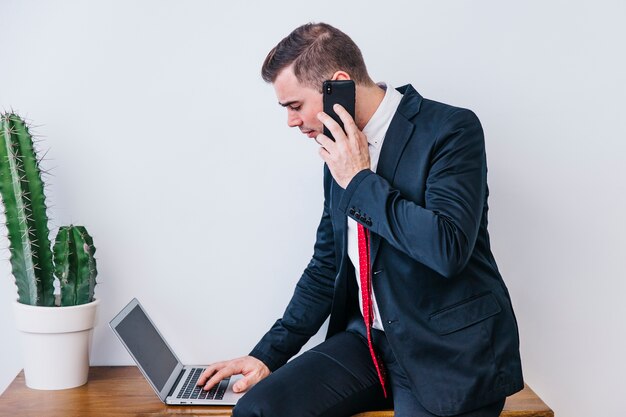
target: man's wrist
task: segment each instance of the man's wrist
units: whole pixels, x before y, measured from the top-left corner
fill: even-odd
[[[344,192],[339,205],[339,210],[343,212],[343,213],[347,213],[348,206],[352,196],[362,181],[366,178],[371,175],[375,175],[371,169],[367,168],[360,171],[353,177],[347,185]]]
[[[253,357],[259,360],[265,364],[270,371],[271,372],[273,372],[280,367],[280,364],[276,363],[276,361],[274,361],[267,355],[263,352],[256,348],[249,353],[249,356]]]

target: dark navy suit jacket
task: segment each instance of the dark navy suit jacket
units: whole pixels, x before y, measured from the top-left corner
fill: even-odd
[[[508,293],[491,252],[487,224],[487,170],[483,132],[479,120],[471,111],[424,99],[410,84],[398,89],[404,96],[385,136],[377,171],[363,170],[354,177],[345,190],[335,182],[326,165],[324,169],[324,208],[311,261],[297,284],[294,294],[284,314],[251,352],[273,371],[288,361],[319,329],[330,313],[328,337],[346,328],[350,312],[349,281],[355,279],[347,252],[347,216],[370,229],[373,285],[387,338],[398,361],[406,371],[418,399],[427,410],[438,415],[458,414],[494,402],[523,388],[517,325]]]

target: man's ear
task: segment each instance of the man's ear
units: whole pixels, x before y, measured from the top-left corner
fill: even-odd
[[[344,71],[336,71],[331,79],[332,80],[350,80],[351,78],[349,74]]]

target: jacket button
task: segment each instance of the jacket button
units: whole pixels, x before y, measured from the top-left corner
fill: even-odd
[[[372,226],[372,222],[369,218],[366,222],[367,226]]]
[[[354,215],[355,214],[355,210],[354,209],[350,209],[349,213],[350,215]]]
[[[361,216],[360,212],[356,212],[354,215],[356,219],[360,220],[361,218]]]

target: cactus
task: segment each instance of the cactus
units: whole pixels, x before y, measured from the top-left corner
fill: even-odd
[[[54,284],[52,256],[50,245],[48,223],[45,201],[44,187],[39,168],[39,162],[28,127],[23,120],[13,113],[0,114],[0,192],[4,206],[10,247],[12,271],[17,285],[19,302],[32,305],[50,306],[54,305]]]
[[[60,279],[61,297],[61,306],[67,306],[83,304],[93,301],[94,289],[96,283],[95,279],[97,274],[96,263],[94,256],[96,250],[91,237],[83,226],[70,226],[62,226],[57,233],[53,250],[54,255],[55,275]]]
[[[59,279],[61,291],[60,304],[64,306],[83,304],[93,301],[96,272],[95,250],[91,236],[83,226],[64,226],[60,228],[55,241],[54,256],[50,246],[48,220],[45,201],[44,186],[39,165],[31,134],[25,122],[14,113],[0,114],[0,194],[4,205],[12,268],[18,290],[18,302],[25,304],[43,306],[55,306],[54,285],[55,273]]]

